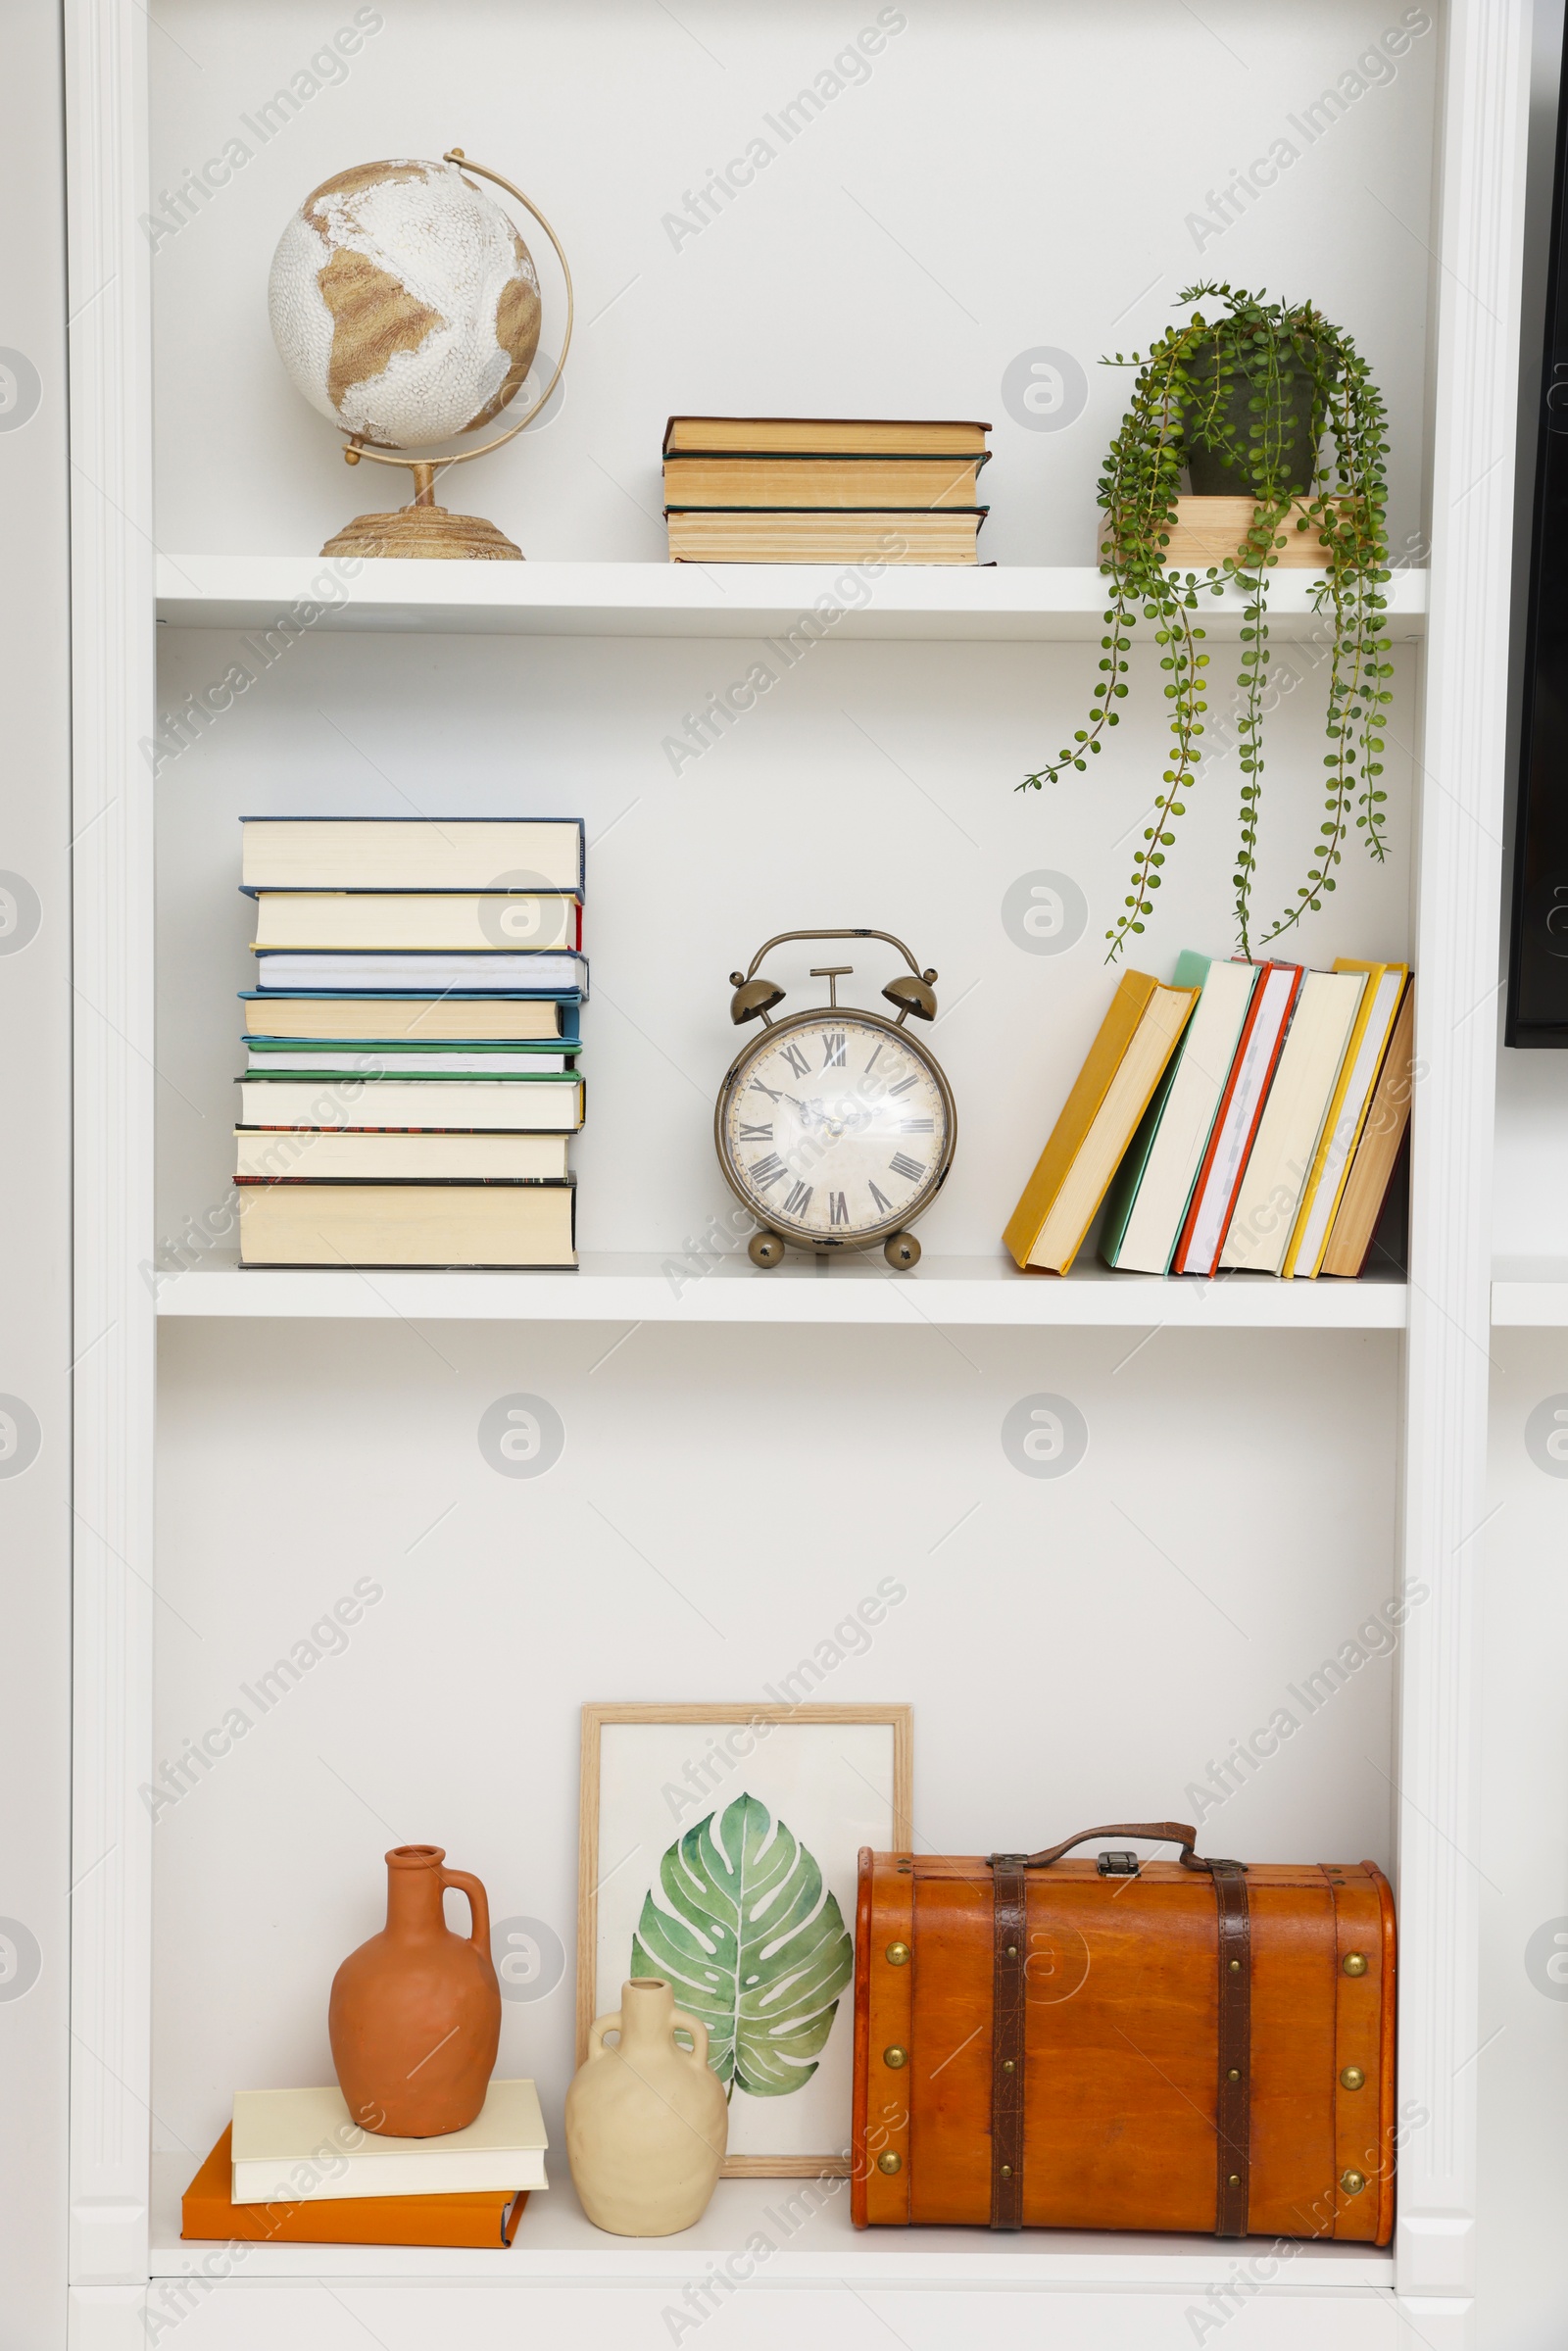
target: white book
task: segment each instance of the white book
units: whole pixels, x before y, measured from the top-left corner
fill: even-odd
[[[504,993],[567,994],[586,989],[586,964],[577,954],[519,951],[494,954],[306,952],[257,951],[258,985],[266,991],[471,991]]]
[[[1312,971],[1306,974],[1243,1178],[1220,1260],[1221,1267],[1280,1274],[1366,985],[1365,975]]]
[[[299,2199],[303,2190],[325,2200],[548,2188],[543,2156],[549,2144],[533,2081],[491,2082],[480,2116],[464,2131],[429,2138],[397,2137],[369,2132],[354,2123],[338,2086],[236,2093],[233,2104],[231,2198],[236,2205]],[[319,2180],[308,2186],[302,2167],[313,2167]]]
[[[1119,1269],[1164,1275],[1169,1267],[1224,1093],[1260,968],[1249,962],[1210,961],[1200,975],[1190,967],[1200,959],[1184,955],[1177,965],[1176,985],[1200,985],[1200,996],[1177,1051],[1178,1058],[1119,1243],[1107,1260]]]
[[[309,1181],[406,1181],[564,1180],[567,1173],[567,1141],[562,1134],[377,1133],[236,1127],[237,1174],[274,1180],[289,1177]]]
[[[520,888],[510,894],[408,891],[399,893],[257,891],[255,947],[272,950],[456,951],[575,949],[579,934],[579,912],[576,898],[564,894],[539,895]]]
[[[1299,966],[1272,963],[1263,965],[1251,1001],[1231,1078],[1208,1144],[1173,1261],[1174,1270],[1209,1278],[1213,1274],[1301,977]]]
[[[311,1080],[256,1079],[240,1080],[241,1123],[248,1127],[341,1129],[365,1131],[525,1132],[571,1133],[582,1127],[583,1081],[564,1076],[480,1080],[322,1078]]]

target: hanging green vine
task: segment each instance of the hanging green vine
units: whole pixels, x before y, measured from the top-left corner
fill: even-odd
[[[1382,713],[1391,697],[1386,613],[1387,418],[1383,399],[1351,338],[1308,303],[1288,306],[1224,285],[1200,284],[1178,297],[1185,306],[1215,297],[1224,314],[1174,324],[1145,357],[1118,354],[1104,364],[1137,368],[1132,397],[1100,476],[1099,502],[1107,518],[1101,567],[1112,585],[1089,722],[1020,789],[1039,789],[1099,753],[1128,692],[1128,655],[1139,618],[1152,625],[1170,710],[1170,761],[1136,858],[1122,912],[1106,934],[1109,961],[1146,926],[1187,799],[1200,777],[1208,659],[1196,618],[1200,595],[1235,586],[1244,596],[1236,732],[1241,778],[1240,831],[1232,882],[1240,951],[1250,955],[1269,670],[1268,581],[1290,530],[1316,532],[1324,547],[1325,575],[1314,591],[1314,610],[1330,622],[1325,819],[1297,897],[1256,944],[1264,948],[1323,906],[1353,823],[1376,861],[1386,857]],[[1182,471],[1191,463],[1208,489],[1252,499],[1252,521],[1237,554],[1200,573],[1166,565]]]

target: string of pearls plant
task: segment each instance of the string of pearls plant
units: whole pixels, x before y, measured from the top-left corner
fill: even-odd
[[[1309,303],[1288,305],[1225,285],[1203,283],[1178,297],[1183,306],[1217,299],[1223,311],[1174,323],[1146,356],[1117,354],[1102,364],[1137,368],[1132,400],[1103,464],[1098,500],[1107,518],[1101,567],[1112,586],[1090,718],[1065,749],[1017,788],[1040,789],[1099,753],[1128,692],[1128,654],[1139,617],[1153,626],[1170,710],[1171,760],[1133,869],[1122,911],[1106,934],[1110,961],[1145,928],[1200,763],[1208,661],[1199,598],[1234,583],[1244,591],[1238,727],[1242,808],[1233,884],[1239,951],[1252,954],[1265,693],[1269,675],[1268,581],[1290,530],[1318,534],[1326,572],[1314,592],[1314,609],[1332,621],[1328,691],[1325,817],[1296,899],[1255,944],[1263,949],[1321,908],[1353,829],[1375,861],[1386,857],[1383,712],[1391,698],[1386,611],[1387,414],[1382,396],[1352,339]],[[1239,552],[1201,574],[1165,565],[1183,467],[1190,467],[1195,493],[1250,497],[1254,514]]]

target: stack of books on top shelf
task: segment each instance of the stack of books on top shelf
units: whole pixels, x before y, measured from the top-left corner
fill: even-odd
[[[978,561],[976,535],[989,510],[978,503],[978,475],[988,459],[988,423],[971,421],[865,420],[672,416],[663,442],[665,513],[671,561],[716,563],[857,563],[974,565]]]
[[[1113,1269],[1157,1274],[1257,1272],[1285,1278],[1352,1277],[1362,1272],[1402,1160],[1412,1091],[1413,981],[1407,966],[1341,959],[1327,972],[1281,962],[1223,961],[1184,953],[1170,985],[1128,971],[1004,1238],[1021,1268],[1066,1273],[1104,1201],[1101,1256]]]
[[[256,901],[257,988],[244,993],[247,1057],[236,1135],[242,1265],[538,1268],[574,1266],[575,1197],[566,1140],[584,1121],[578,1020],[588,984],[581,944],[584,829],[580,820],[256,818],[244,820],[241,888]]]
[[[480,2117],[464,2131],[424,2139],[376,2135],[355,2126],[338,2087],[236,2093],[232,2120],[184,2193],[181,2237],[285,2243],[420,2245],[505,2248],[511,2244],[530,2190],[547,2188],[544,2158],[548,2142],[533,2082],[491,2082]]]

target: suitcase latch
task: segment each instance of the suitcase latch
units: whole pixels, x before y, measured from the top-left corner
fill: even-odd
[[[1098,1874],[1106,1877],[1137,1877],[1140,1873],[1139,1857],[1134,1850],[1102,1850],[1097,1859]]]

